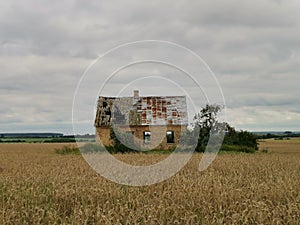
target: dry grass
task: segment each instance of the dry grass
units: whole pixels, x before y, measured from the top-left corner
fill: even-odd
[[[263,142],[264,147],[268,147],[272,153],[268,154],[259,153],[255,154],[220,154],[208,170],[201,173],[197,170],[201,154],[195,154],[189,163],[175,176],[168,180],[158,184],[144,187],[130,187],[116,184],[109,181],[96,174],[87,164],[80,155],[56,155],[54,150],[66,144],[0,144],[0,193],[3,200],[1,204],[1,221],[5,224],[299,224],[300,218],[300,153],[295,146],[291,144],[293,151],[289,151],[289,144],[285,145],[289,154],[280,154],[285,151],[281,146],[281,153],[277,153],[276,143]],[[125,160],[144,162],[152,161],[156,157],[165,157],[160,155],[131,154],[116,156]]]
[[[259,142],[259,146],[260,150],[268,150],[268,152],[279,153],[285,153],[283,154],[292,153],[300,153],[300,138],[292,138],[289,140],[280,140],[270,139],[262,140]]]

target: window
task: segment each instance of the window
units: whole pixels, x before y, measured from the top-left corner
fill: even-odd
[[[167,139],[167,143],[174,143],[174,131],[167,131],[166,134]]]
[[[151,136],[151,132],[150,131],[146,131],[142,134],[145,134],[143,135],[144,143],[149,143],[151,139],[150,140]]]

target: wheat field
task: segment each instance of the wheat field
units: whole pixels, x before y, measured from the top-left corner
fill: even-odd
[[[296,140],[286,141],[279,141],[269,140],[260,142],[260,149],[269,153],[259,152],[255,154],[237,154],[221,153],[207,170],[200,173],[197,168],[202,155],[196,153],[186,166],[178,173],[168,180],[154,185],[142,187],[132,187],[116,184],[102,177],[92,170],[80,155],[57,155],[54,150],[67,144],[0,144],[0,180],[1,208],[0,221],[4,224],[300,224],[300,141]],[[167,156],[160,154],[121,154],[116,157],[127,162],[138,162],[147,164],[161,160]]]

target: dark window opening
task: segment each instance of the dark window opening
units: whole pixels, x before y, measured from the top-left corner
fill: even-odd
[[[174,143],[174,131],[167,131],[166,134],[167,139],[167,143]]]
[[[151,140],[151,132],[150,131],[146,131],[142,134],[144,134],[143,137],[144,143],[149,143]]]
[[[108,108],[105,112],[105,114],[111,116],[111,110],[109,109]]]

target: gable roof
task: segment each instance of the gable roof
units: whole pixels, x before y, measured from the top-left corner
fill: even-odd
[[[95,121],[95,127],[109,126],[113,123],[120,125],[127,125],[131,126],[138,125],[188,125],[186,100],[186,96],[148,96],[140,97],[135,95],[134,97],[120,97],[120,98],[100,96],[98,100],[98,103]]]

